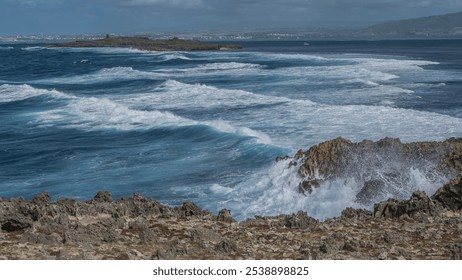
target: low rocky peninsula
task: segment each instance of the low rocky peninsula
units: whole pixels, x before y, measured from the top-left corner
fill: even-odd
[[[208,43],[192,40],[186,40],[177,38],[167,39],[161,39],[153,40],[146,37],[118,37],[106,36],[106,38],[88,41],[80,41],[61,43],[54,44],[47,46],[54,48],[61,47],[84,48],[97,48],[101,47],[120,48],[130,48],[147,51],[207,51],[230,50],[242,49],[242,47],[237,45],[215,44]]]
[[[440,142],[424,142],[404,144],[397,139],[384,139],[376,142],[366,141],[355,143],[339,138],[315,146],[306,151],[300,151],[292,158],[286,158],[289,168],[297,168],[301,178],[300,195],[307,195],[316,188],[323,187],[323,181],[353,174],[359,178],[358,184],[362,184],[357,199],[367,200],[380,193],[385,184],[376,177],[375,170],[389,166],[388,179],[406,178],[402,171],[411,166],[418,168],[431,168],[449,178],[433,195],[418,191],[405,200],[389,199],[375,203],[372,210],[346,208],[339,217],[318,221],[302,211],[293,214],[268,217],[255,217],[238,223],[228,209],[222,209],[217,215],[203,209],[191,202],[185,202],[180,207],[170,207],[139,194],[114,200],[109,192],[98,192],[94,198],[88,201],[65,198],[52,199],[49,193],[43,193],[30,200],[19,198],[0,198],[0,259],[241,259],[458,259],[462,259],[462,139],[451,139]]]

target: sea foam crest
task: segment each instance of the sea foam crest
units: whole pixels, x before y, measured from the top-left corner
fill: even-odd
[[[45,96],[43,95],[49,96],[53,98],[60,99],[66,99],[73,98],[72,96],[53,89],[54,90],[41,89],[35,88],[29,85],[25,84],[21,85],[16,85],[4,84],[0,86],[0,102],[5,103],[23,100],[38,96]]]
[[[145,94],[135,97],[136,102],[142,102],[146,103],[153,102],[161,106],[186,107],[202,107],[206,108],[217,107],[231,107],[242,106],[265,105],[287,103],[295,102],[294,100],[284,97],[263,95],[244,90],[232,89],[225,89],[203,84],[190,84],[179,82],[175,80],[168,80],[156,89],[162,94],[148,95]],[[305,106],[314,106],[316,103],[307,100],[299,101]]]
[[[255,55],[255,56],[260,59],[281,60],[295,60],[316,61],[323,62],[332,61],[336,61],[336,59],[334,58],[330,58],[326,56],[313,55],[309,54],[302,54],[298,53],[294,54],[274,53],[259,53]]]
[[[62,77],[47,79],[40,80],[34,82],[41,83],[70,84],[91,84],[108,82],[116,80],[120,81],[121,80],[123,81],[137,79],[154,79],[159,78],[160,74],[158,74],[151,72],[136,70],[131,67],[115,67],[111,68],[105,68],[97,71],[93,73],[75,76],[67,77]]]
[[[201,121],[196,121],[176,115],[167,111],[151,110],[143,110],[129,107],[124,104],[114,101],[106,97],[99,98],[95,97],[80,97],[72,100],[65,106],[50,110],[38,113],[37,119],[43,125],[54,125],[87,130],[102,130],[113,129],[122,131],[143,130],[164,127],[206,126],[218,131],[225,133],[235,134],[256,139],[257,142],[264,144],[271,144],[271,138],[263,132],[259,132],[246,127],[239,127],[223,120]]]
[[[217,62],[215,63],[211,63],[199,65],[199,69],[203,70],[218,71],[234,70],[247,69],[256,69],[265,67],[259,64],[250,63],[232,62]]]
[[[346,58],[343,60],[349,61],[360,64],[370,69],[385,71],[393,70],[404,71],[419,70],[417,71],[423,70],[422,66],[431,65],[437,65],[440,63],[431,61],[423,60],[402,59],[384,58],[357,57],[353,58]]]
[[[189,57],[185,54],[180,52],[175,52],[171,53],[162,53],[160,56],[162,61],[166,62],[164,61],[179,60],[184,60],[189,61],[193,60],[193,59]]]
[[[38,46],[33,46],[29,47],[25,47],[21,48],[21,50],[28,51],[38,51],[42,50],[47,49],[46,47]]]

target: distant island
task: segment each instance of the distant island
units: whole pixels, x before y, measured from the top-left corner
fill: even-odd
[[[119,48],[132,48],[140,50],[153,51],[204,51],[227,50],[233,50],[240,49],[243,47],[236,45],[226,45],[206,43],[193,40],[186,40],[175,37],[171,39],[163,39],[153,40],[146,37],[113,37],[108,35],[103,39],[58,43],[50,45],[49,47],[61,47],[84,48],[104,47]]]

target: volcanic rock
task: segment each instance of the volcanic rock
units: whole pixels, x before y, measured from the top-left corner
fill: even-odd
[[[298,172],[301,179],[298,190],[302,193],[309,194],[316,188],[320,187],[323,183],[337,179],[354,179],[357,184],[362,185],[357,195],[357,202],[366,204],[384,196],[384,187],[388,186],[387,193],[399,192],[399,187],[411,181],[411,172],[416,170],[431,180],[437,180],[442,177],[452,177],[462,172],[462,138],[457,139],[452,138],[442,142],[429,142],[403,143],[398,139],[386,138],[375,142],[367,140],[357,143],[341,138],[337,138],[314,146],[306,151],[300,150],[295,156],[295,160],[301,163]]]
[[[432,200],[433,199],[443,205],[443,206],[452,210],[462,210],[462,175],[459,175],[441,188],[432,196]]]
[[[89,41],[81,41],[53,44],[48,47],[61,47],[84,48],[98,48],[102,47],[121,48],[131,48],[149,51],[205,51],[228,50],[239,49],[243,47],[236,45],[213,44],[190,40],[185,40],[175,37],[171,39],[161,40],[162,39],[152,40],[146,37],[118,37],[106,36],[106,38]]]

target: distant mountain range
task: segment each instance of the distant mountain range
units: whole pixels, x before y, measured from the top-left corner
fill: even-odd
[[[462,12],[449,14],[411,19],[391,21],[379,24],[362,29],[356,32],[356,36],[375,37],[387,37],[402,38],[415,37],[422,38],[429,37],[433,38],[456,37],[462,37]]]

